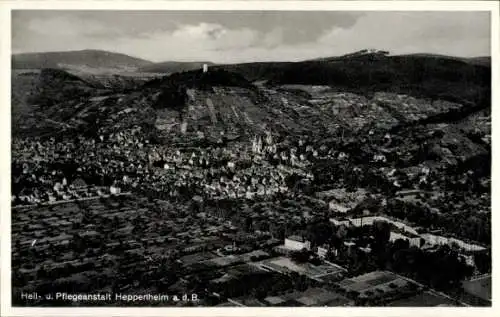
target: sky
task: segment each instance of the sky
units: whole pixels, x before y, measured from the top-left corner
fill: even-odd
[[[320,57],[336,56],[364,49],[376,49],[387,50],[392,54],[429,53],[468,57],[490,55],[490,12],[372,11],[95,11],[14,10],[12,14],[12,53],[97,49],[123,53],[155,62],[168,61],[210,61],[218,63],[231,63],[261,61],[295,61]]]

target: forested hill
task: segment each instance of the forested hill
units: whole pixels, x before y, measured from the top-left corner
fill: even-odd
[[[408,94],[417,97],[422,97],[434,99],[444,99],[457,102],[471,102],[477,104],[489,103],[491,80],[491,67],[487,64],[488,58],[468,59],[424,54],[391,56],[385,54],[376,53],[372,54],[351,54],[343,57],[325,58],[300,62],[262,63],[251,63],[219,66],[215,66],[241,74],[250,81],[265,80],[273,84],[281,84],[328,85],[369,96],[378,91],[383,91]]]

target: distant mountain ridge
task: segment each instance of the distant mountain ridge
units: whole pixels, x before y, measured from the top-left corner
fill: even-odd
[[[100,50],[79,50],[77,51],[43,52],[13,54],[11,67],[14,69],[42,69],[46,68],[61,69],[76,71],[83,73],[110,73],[123,71],[147,73],[158,73],[169,74],[199,69],[205,64],[211,66],[216,65],[212,62],[206,61],[183,62],[171,61],[160,62],[156,63],[124,54]]]
[[[123,54],[99,50],[81,50],[77,51],[44,52],[40,53],[24,53],[12,55],[12,69],[30,69],[53,68],[58,68],[62,69],[76,67],[107,68],[128,69],[133,70],[153,63],[152,62],[142,59]]]
[[[304,61],[304,62],[308,62],[321,61],[325,62],[342,61],[358,59],[362,60],[365,59],[374,59],[388,57],[386,58],[395,57],[404,57],[409,58],[413,57],[430,58],[445,60],[452,60],[464,62],[476,65],[485,66],[491,66],[491,56],[461,57],[441,54],[423,53],[399,54],[390,54],[390,52],[382,50],[370,49],[366,49],[358,51],[342,55],[341,56],[325,57],[316,58]]]

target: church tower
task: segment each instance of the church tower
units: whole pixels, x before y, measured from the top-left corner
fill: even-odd
[[[266,141],[267,145],[272,145],[273,143],[273,138],[271,133],[270,132],[266,132]]]

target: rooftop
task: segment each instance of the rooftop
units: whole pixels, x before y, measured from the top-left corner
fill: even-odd
[[[293,235],[286,238],[286,239],[298,242],[305,242],[305,239],[304,238],[300,236]]]

